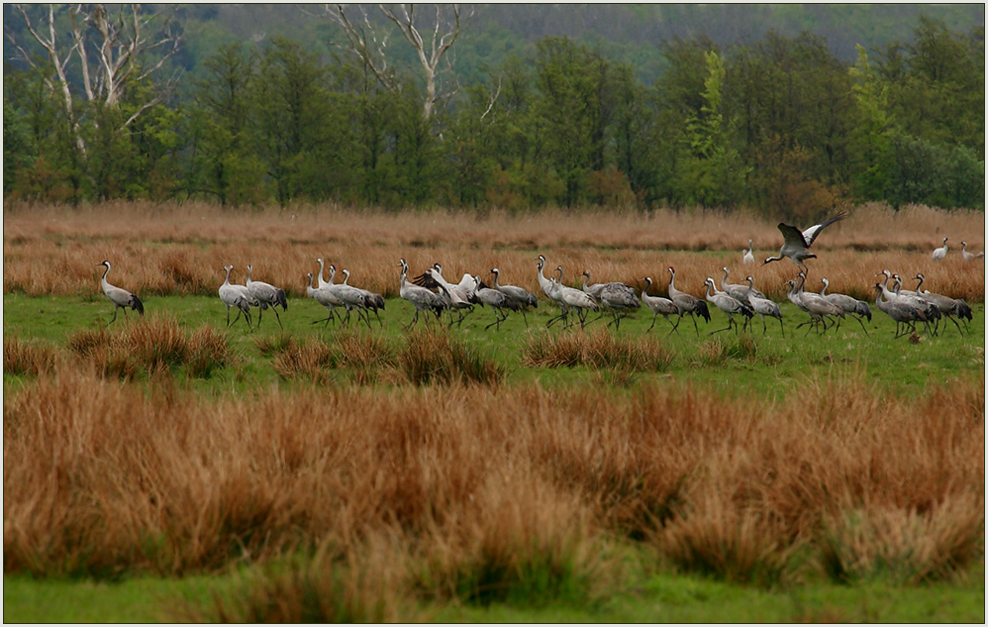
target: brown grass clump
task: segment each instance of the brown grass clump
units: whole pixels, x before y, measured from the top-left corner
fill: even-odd
[[[325,379],[327,369],[332,367],[334,362],[333,354],[329,346],[320,340],[304,341],[299,341],[289,337],[286,342],[274,351],[275,355],[271,365],[282,378],[291,380],[306,379],[318,382]]]
[[[76,332],[68,338],[67,345],[70,350],[85,361],[93,365],[101,375],[130,379],[142,371],[150,375],[171,370],[184,366],[189,377],[207,378],[216,370],[230,364],[233,357],[225,337],[209,326],[204,324],[187,336],[174,318],[152,315],[112,332],[105,327]]]
[[[184,608],[187,615],[180,618],[197,622],[250,623],[353,623],[418,622],[422,617],[409,597],[405,564],[400,561],[401,547],[382,548],[372,543],[370,547],[340,557],[322,552],[313,559],[278,560],[243,578],[228,597],[217,596],[212,606]]]
[[[3,339],[3,368],[5,373],[16,375],[28,375],[35,376],[52,373],[55,368],[58,357],[57,349],[46,344],[25,341],[16,336],[8,335]]]
[[[397,361],[400,369],[409,382],[418,385],[433,383],[448,384],[458,382],[488,385],[499,385],[507,375],[506,368],[501,363],[447,334],[430,330],[416,330],[406,335],[407,343],[397,356]]]
[[[586,366],[597,369],[623,369],[646,372],[661,372],[667,370],[675,358],[675,353],[653,338],[617,338],[606,330],[599,329],[590,333],[572,331],[556,335],[542,333],[531,336],[523,349],[523,357],[526,364],[535,367],[563,367]]]
[[[965,570],[976,557],[984,552],[984,501],[969,494],[949,498],[925,512],[891,507],[869,507],[844,511],[827,523],[822,546],[822,561],[825,571],[837,581],[882,580],[892,584],[914,584],[932,580],[945,579]]]

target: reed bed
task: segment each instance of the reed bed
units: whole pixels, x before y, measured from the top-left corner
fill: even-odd
[[[735,579],[773,582],[813,565],[839,581],[881,576],[894,563],[893,580],[913,582],[952,576],[984,555],[984,380],[964,380],[930,390],[922,398],[898,397],[870,387],[855,373],[808,380],[799,394],[780,402],[728,399],[683,385],[643,386],[635,393],[466,385],[402,387],[384,393],[344,386],[295,392],[276,389],[211,401],[177,390],[151,393],[83,371],[40,377],[4,400],[4,572],[107,577],[139,572],[170,574],[217,571],[235,563],[266,564],[332,549],[318,576],[331,578],[323,583],[269,584],[306,591],[388,567],[397,590],[412,597],[456,598],[481,602],[503,598],[589,594],[595,583],[620,580],[620,561],[602,558],[614,541],[646,542],[679,567]],[[334,616],[391,617],[390,609],[371,610],[387,589]],[[805,565],[793,558],[808,553],[816,557]]]
[[[398,294],[398,258],[405,257],[415,275],[438,261],[450,279],[467,272],[485,275],[496,265],[504,281],[538,293],[534,258],[541,253],[548,257],[547,275],[563,264],[565,282],[573,284],[584,269],[590,270],[595,281],[621,281],[641,287],[644,275],[654,278],[656,292],[665,294],[669,265],[676,266],[681,289],[700,294],[707,275],[719,280],[724,264],[731,269],[731,282],[740,283],[751,273],[758,288],[777,300],[785,297],[783,283],[797,272],[789,260],[762,266],[761,260],[777,253],[782,239],[774,223],[743,213],[659,210],[652,213],[542,211],[512,216],[494,211],[485,215],[440,211],[381,212],[348,210],[327,206],[255,211],[225,211],[208,205],[152,206],[135,203],[113,203],[79,210],[54,207],[6,209],[4,219],[4,292],[98,296],[101,260],[108,259],[114,264],[109,280],[138,294],[212,294],[223,281],[225,264],[234,264],[233,282],[244,282],[248,263],[254,266],[253,278],[277,284],[294,297],[305,296],[306,272],[317,270],[316,257],[350,270],[352,283],[392,298]],[[924,288],[976,302],[984,301],[984,260],[964,263],[957,249],[962,238],[976,251],[983,249],[984,213],[910,207],[894,212],[878,204],[853,208],[849,219],[830,226],[812,249],[821,256],[812,261],[807,290],[819,290],[821,276],[831,279],[831,290],[873,300],[876,277],[885,268],[909,280],[920,271],[928,278]],[[950,238],[951,251],[944,262],[934,263],[929,255],[944,235]],[[741,249],[753,238],[759,264],[741,266]]]
[[[633,371],[660,372],[666,371],[675,359],[675,355],[666,344],[654,338],[619,339],[607,330],[599,329],[590,333],[572,332],[555,335],[548,333],[532,335],[523,349],[523,362],[532,367],[563,367],[586,366],[596,369],[623,369]]]

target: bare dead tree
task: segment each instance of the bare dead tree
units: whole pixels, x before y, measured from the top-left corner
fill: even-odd
[[[436,103],[451,98],[456,89],[454,83],[440,84],[440,75],[449,70],[449,65],[441,67],[444,59],[460,34],[461,28],[461,13],[459,5],[434,5],[435,13],[431,31],[427,30],[424,36],[416,22],[415,6],[402,4],[396,10],[381,4],[379,9],[385,18],[397,27],[403,38],[415,51],[420,63],[426,90],[423,106],[423,117],[427,120],[431,118]],[[342,29],[347,39],[346,43],[337,45],[356,55],[373,73],[383,87],[396,94],[400,89],[400,85],[389,65],[388,52],[390,34],[380,27],[372,24],[364,7],[360,5],[353,7],[361,14],[354,19],[347,13],[352,8],[341,4],[331,5],[326,4],[322,13]]]
[[[117,107],[128,84],[142,81],[159,72],[171,56],[178,52],[181,39],[167,24],[164,30],[156,31],[152,27],[161,14],[143,15],[140,4],[122,5],[114,16],[101,4],[75,4],[67,7],[71,31],[71,43],[60,44],[57,36],[55,5],[49,5],[46,16],[35,25],[21,5],[15,5],[32,37],[46,52],[56,75],[45,80],[52,93],[59,93],[74,128],[78,147],[85,155],[85,145],[75,116],[73,95],[67,69],[74,58],[78,59],[85,97],[88,102],[98,101],[110,107]],[[159,103],[176,82],[174,75],[157,93],[148,97],[127,120],[122,123],[119,130],[127,129],[144,111]],[[4,33],[17,52],[17,56],[32,67],[37,67],[34,58],[8,29]],[[162,51],[155,61],[148,63],[149,56],[156,50]],[[95,52],[95,59],[90,59],[91,52]]]

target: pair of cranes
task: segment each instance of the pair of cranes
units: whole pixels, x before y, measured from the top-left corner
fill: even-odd
[[[961,254],[964,261],[969,262],[979,259],[985,259],[984,251],[976,254],[966,250],[967,245],[968,245],[966,241],[961,241],[962,245]],[[932,259],[935,261],[940,261],[946,258],[948,250],[948,246],[947,244],[948,238],[944,237],[942,241],[942,246],[935,249],[932,253]]]

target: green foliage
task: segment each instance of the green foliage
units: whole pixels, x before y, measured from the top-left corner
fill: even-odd
[[[388,90],[354,56],[321,54],[339,33],[316,19],[293,34],[237,43],[243,21],[210,8],[182,9],[196,40],[185,53],[194,77],[172,99],[161,99],[160,87],[144,79],[125,84],[119,104],[77,97],[72,111],[51,94],[51,66],[5,71],[5,198],[67,202],[115,198],[206,198],[227,205],[331,201],[392,207],[444,205],[513,211],[543,205],[752,207],[787,220],[812,220],[849,201],[919,202],[947,207],[983,207],[984,169],[984,27],[960,34],[943,20],[920,18],[910,43],[884,42],[873,62],[862,45],[852,67],[831,51],[835,44],[809,32],[804,8],[794,7],[751,9],[733,19],[760,19],[784,26],[732,48],[709,36],[671,36],[651,51],[598,39],[536,36],[535,25],[507,27],[485,12],[490,28],[462,33],[455,47],[461,89],[427,121],[421,116],[422,82],[404,46],[388,62],[398,89]],[[634,13],[639,20],[711,21],[729,8],[613,8]],[[887,9],[835,8],[819,18],[835,23],[880,21]],[[516,7],[517,15],[559,17],[557,9]],[[594,18],[609,33],[612,14],[604,12]],[[291,33],[287,20],[272,24],[272,33]],[[642,73],[659,76],[653,85],[641,82]],[[318,31],[319,45],[305,44]],[[372,12],[376,28],[387,24]]]

